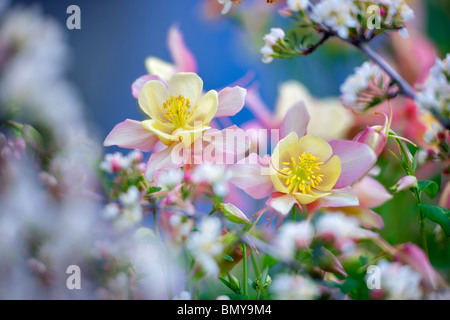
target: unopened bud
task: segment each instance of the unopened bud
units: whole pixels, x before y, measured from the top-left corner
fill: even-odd
[[[365,130],[359,133],[354,139],[354,141],[364,143],[371,147],[378,157],[382,152],[386,144],[387,140],[387,136],[384,130],[384,127],[380,126],[367,126]]]
[[[409,176],[409,175],[401,178],[393,187],[393,189],[397,192],[398,192],[419,186],[418,185],[417,178],[414,176]]]
[[[218,207],[218,211],[220,211],[224,217],[225,218],[230,221],[236,223],[238,223],[246,225],[250,224],[250,222],[246,215],[238,208],[232,204],[220,204]]]

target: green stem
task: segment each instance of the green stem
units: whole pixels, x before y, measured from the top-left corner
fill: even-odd
[[[244,295],[248,295],[248,275],[247,260],[246,245],[244,244],[242,244],[243,248],[243,293]]]
[[[296,206],[294,205],[292,209],[292,221],[295,222],[296,220]]]
[[[418,209],[419,221],[420,232],[422,244],[422,246],[427,256],[429,256],[425,226],[425,217],[421,210],[419,205],[421,204],[420,195],[418,189],[419,188],[413,188],[413,191],[416,203]]]
[[[421,211],[419,206],[421,202],[419,191],[417,187],[413,188],[413,192],[418,211],[419,226],[422,245],[422,247],[428,257],[428,249],[426,233],[425,228],[425,216]],[[405,146],[401,140],[394,138],[398,144],[400,152],[402,153],[401,157],[402,161],[402,165],[407,175],[415,176],[415,174],[413,166],[407,150]]]

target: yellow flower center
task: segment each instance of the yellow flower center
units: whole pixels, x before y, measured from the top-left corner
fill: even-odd
[[[184,96],[180,95],[176,97],[170,95],[170,97],[167,101],[163,103],[163,107],[159,106],[159,108],[164,114],[163,118],[159,117],[162,122],[173,124],[177,128],[182,128],[186,129],[191,118],[194,112],[198,105],[191,109],[191,104],[189,98],[185,98]]]
[[[287,178],[285,182],[288,189],[290,193],[295,193],[300,192],[305,194],[318,185],[322,180],[323,174],[319,174],[320,167],[324,162],[318,162],[319,158],[310,154],[312,153],[306,154],[304,151],[301,156],[299,156],[297,161],[294,157],[291,157],[291,162],[283,162],[284,167],[281,171]]]

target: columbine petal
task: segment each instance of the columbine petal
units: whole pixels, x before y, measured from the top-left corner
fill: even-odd
[[[178,168],[182,166],[182,163],[177,163],[172,160],[172,149],[178,144],[174,144],[162,151],[157,153],[152,153],[147,164],[145,176],[148,180],[152,180],[155,172],[162,169],[166,170],[172,168]]]
[[[291,162],[291,158],[298,158],[298,137],[296,133],[292,132],[287,136],[280,141],[275,148],[271,158],[271,163],[270,170],[271,172],[270,177],[275,188],[278,192],[288,193],[288,190],[285,184],[279,179],[285,176],[280,172],[280,165],[284,162]]]
[[[276,192],[272,194],[270,198],[267,200],[266,205],[272,208],[283,215],[288,215],[292,208],[297,202],[297,200],[293,195],[281,193]]]
[[[173,125],[165,123],[159,120],[146,120],[141,123],[142,127],[156,134],[160,141],[167,145],[171,144],[173,141],[172,132],[176,129]]]
[[[383,204],[392,198],[392,196],[386,189],[383,185],[376,180],[368,176],[366,176],[361,180],[355,183],[352,188],[357,195],[361,206],[368,208],[372,208],[377,207]]]
[[[250,148],[250,139],[245,134],[244,130],[234,125],[221,130],[213,128],[204,132],[202,139],[208,149],[210,155],[214,154],[213,158],[220,161],[221,159],[225,164],[228,159],[237,159],[238,162],[245,157],[245,155]],[[234,140],[236,136],[241,137],[238,141]],[[208,156],[206,150],[203,155]],[[242,135],[236,134],[241,131]],[[231,132],[234,134],[226,134]]]
[[[116,145],[120,147],[125,148],[136,149],[145,152],[151,151],[159,140],[158,138],[154,133],[143,128],[141,122],[133,120],[128,119],[123,122],[116,125],[106,138],[104,142],[104,146],[109,146]]]
[[[154,75],[156,75],[162,78],[163,80],[168,81],[176,71],[175,67],[174,65],[160,59],[156,57],[148,57],[145,61],[145,65],[147,70],[149,74]]]
[[[203,87],[203,82],[201,78],[197,74],[193,73],[178,73],[173,75],[168,82],[168,88],[171,95],[176,96],[182,95],[186,98],[189,98],[192,107],[195,107],[198,103],[202,93]]]
[[[256,199],[261,199],[267,197],[273,190],[273,185],[270,177],[268,173],[268,160],[269,156],[267,156],[262,159],[256,154],[249,154],[249,157],[245,159],[243,164],[239,163],[233,166],[232,171],[233,176],[231,182],[239,188],[244,190],[249,195]]]
[[[311,135],[308,135],[301,138],[298,142],[299,147],[301,151],[301,153],[305,152],[307,154],[311,152],[312,155],[319,158],[319,161],[324,162],[328,161],[332,155],[333,151],[330,145],[326,141],[319,137]]]
[[[210,129],[210,127],[204,126],[200,126],[194,129],[188,130],[179,129],[173,132],[172,137],[172,141],[181,141],[185,147],[187,147],[191,146],[194,141],[201,136],[203,132],[209,129]]]
[[[339,157],[341,161],[341,175],[336,183],[335,187],[339,188],[351,185],[362,177],[364,174],[368,172],[375,163],[377,158],[373,150],[365,144],[353,141],[333,140],[330,144],[335,155]]]
[[[171,54],[172,58],[175,63],[177,72],[197,72],[197,64],[194,56],[185,44],[183,36],[179,29],[176,27],[171,27],[169,31],[167,44]]]
[[[323,174],[322,181],[314,188],[321,191],[328,191],[333,188],[337,181],[340,175],[341,171],[341,163],[339,157],[333,156],[327,163],[323,164],[320,168],[320,174]]]
[[[169,93],[164,83],[160,81],[152,80],[144,84],[140,92],[138,97],[138,101],[139,105],[143,111],[153,119],[157,119],[164,116],[163,112],[160,109],[163,105],[169,98]]]
[[[243,88],[237,86],[235,87],[227,87],[222,90],[218,93],[218,108],[216,113],[216,117],[233,116],[237,114],[244,107],[246,94],[247,90]]]
[[[360,207],[343,207],[338,209],[347,215],[355,217],[364,228],[381,230],[384,226],[384,222],[381,216],[376,213],[368,208]]]
[[[298,137],[302,137],[306,134],[307,128],[310,118],[306,107],[303,102],[302,102],[295,105],[288,110],[280,126],[280,138],[284,138],[291,132],[297,132]]]
[[[208,125],[209,123],[214,117],[217,111],[218,105],[218,95],[215,90],[211,90],[198,100],[198,105],[193,112],[192,116],[189,123],[192,127],[196,126],[196,122],[199,122]]]
[[[293,194],[296,199],[299,203],[308,205],[323,197],[328,196],[332,193],[328,192],[324,192],[326,193],[320,192],[315,192],[311,191],[307,194],[301,193],[297,193]]]
[[[319,198],[314,202],[308,205],[307,206],[309,213],[323,207],[338,207],[357,206],[360,204],[356,195],[350,187],[339,189],[332,189],[327,196]]]
[[[132,87],[132,93],[133,97],[137,99],[139,98],[139,94],[143,87],[145,83],[152,80],[156,80],[160,81],[164,83],[164,82],[159,76],[155,75],[144,75],[133,82]]]

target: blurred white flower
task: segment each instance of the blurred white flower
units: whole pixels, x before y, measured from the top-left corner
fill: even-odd
[[[226,166],[222,165],[214,164],[204,163],[195,167],[191,177],[192,181],[197,184],[204,183],[211,185],[215,194],[221,197],[225,197],[229,191],[227,184],[232,175],[231,171],[227,170]]]
[[[383,260],[376,264],[380,267],[381,275],[381,289],[387,294],[386,298],[392,300],[417,300],[422,298],[423,294],[420,284],[422,278],[420,273],[413,270],[410,266],[401,264],[396,262],[390,262]]]
[[[310,4],[309,0],[287,0],[287,5],[290,10],[295,11],[301,11],[306,9]]]
[[[222,226],[220,220],[215,217],[205,217],[200,222],[197,232],[192,232],[189,237],[186,243],[186,247],[193,255],[195,259],[201,266],[207,275],[214,277],[218,275],[219,267],[214,259],[222,253],[224,249],[223,245],[220,241]]]
[[[293,259],[295,254],[296,250],[300,249],[304,249],[308,247],[311,243],[313,239],[315,231],[310,222],[303,221],[299,223],[294,223],[290,222],[283,224],[277,235],[275,239],[275,246],[279,255],[282,259],[289,260]]]
[[[179,295],[175,296],[173,300],[192,300],[192,296],[191,296],[190,292],[186,291],[182,291]]]
[[[325,239],[333,239],[338,248],[343,251],[350,251],[354,249],[354,240],[374,238],[377,235],[371,231],[361,228],[359,222],[356,218],[348,216],[340,212],[334,213],[327,213],[319,217],[315,225],[317,238],[318,237]]]
[[[276,299],[281,300],[311,300],[320,297],[320,289],[317,284],[308,278],[299,275],[295,275],[281,274],[276,277],[271,285],[271,289],[274,294]]]
[[[161,171],[158,174],[157,180],[159,185],[162,186],[169,188],[172,188],[181,184],[183,180],[184,174],[183,170],[182,170],[178,168],[176,169],[172,169]]]

